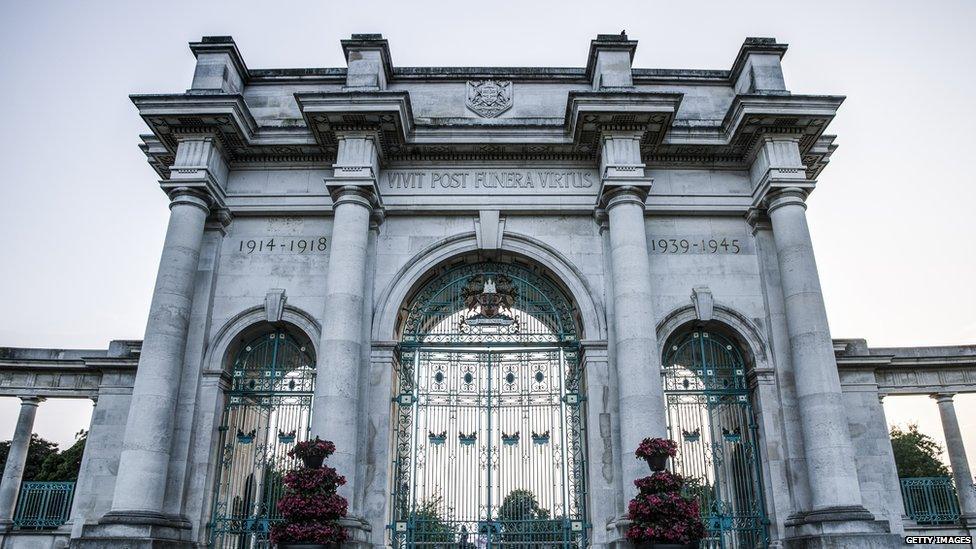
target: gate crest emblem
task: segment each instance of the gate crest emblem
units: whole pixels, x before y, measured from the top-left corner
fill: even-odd
[[[479,312],[465,320],[468,325],[497,325],[506,326],[512,324],[515,320],[510,316],[501,312],[506,311],[511,312],[511,308],[514,304],[517,296],[517,289],[510,278],[504,275],[496,275],[494,279],[479,274],[470,279],[461,290],[461,296],[469,312]]]
[[[483,81],[467,81],[467,90],[466,106],[474,112],[485,118],[493,118],[506,111],[512,106],[513,94],[512,81],[481,80]]]

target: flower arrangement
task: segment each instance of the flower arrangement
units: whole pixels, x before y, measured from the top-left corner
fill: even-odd
[[[650,476],[638,479],[634,483],[639,493],[629,502],[628,515],[632,523],[626,534],[628,539],[635,544],[677,544],[697,546],[698,541],[704,537],[704,530],[698,500],[682,494],[682,489],[685,485],[685,479],[679,475],[664,470],[655,472]],[[676,452],[676,444],[672,441],[661,439],[644,439],[636,453],[637,459],[647,459],[651,456],[662,456],[673,457]]]
[[[320,467],[325,458],[331,455],[335,452],[335,445],[330,441],[321,439],[317,437],[313,440],[305,441],[297,443],[288,453],[288,457],[298,458],[304,463],[306,467],[313,468]]]
[[[636,450],[635,455],[638,459],[647,460],[653,457],[658,457],[662,456],[673,457],[676,455],[677,447],[677,443],[673,440],[661,438],[645,438],[640,444]]]
[[[283,478],[284,494],[277,504],[277,508],[285,520],[271,528],[271,541],[276,544],[315,544],[336,546],[348,538],[343,527],[338,523],[338,519],[346,516],[348,503],[346,499],[335,493],[338,487],[345,484],[346,479],[333,468],[321,466],[322,460],[336,450],[333,442],[317,439],[298,443],[288,456],[319,461],[317,466],[306,466],[288,471]]]

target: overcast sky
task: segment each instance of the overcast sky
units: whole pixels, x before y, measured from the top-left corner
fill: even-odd
[[[105,348],[111,339],[141,339],[168,214],[166,199],[137,145],[146,129],[127,97],[131,93],[181,92],[190,86],[195,61],[186,44],[205,35],[233,35],[250,68],[345,66],[338,40],[356,32],[381,32],[389,41],[396,66],[584,66],[591,37],[625,30],[638,44],[636,67],[728,69],[745,36],[772,36],[791,46],[784,60],[787,86],[795,93],[847,95],[847,100],[829,130],[840,146],[810,199],[808,212],[833,336],[866,338],[872,346],[976,344],[976,226],[973,160],[976,143],[976,32],[976,2],[821,1],[813,4],[789,2],[600,1],[386,2],[53,2],[0,0],[0,232],[4,251],[0,265],[0,346]],[[48,403],[40,407],[37,432],[63,443],[86,424],[90,403]],[[914,420],[941,439],[935,403],[922,397],[903,407],[885,403],[891,422]],[[18,403],[0,398],[0,439],[10,438]],[[976,397],[959,397],[964,431],[976,432]],[[971,462],[976,455],[975,438],[968,440]]]

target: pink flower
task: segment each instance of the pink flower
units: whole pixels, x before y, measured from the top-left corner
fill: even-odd
[[[640,443],[634,455],[639,459],[647,459],[654,456],[661,456],[665,455],[671,457],[676,456],[677,444],[674,440],[659,438],[646,438]]]

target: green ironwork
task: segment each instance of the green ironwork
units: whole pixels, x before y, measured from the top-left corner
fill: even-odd
[[[282,494],[282,478],[285,472],[296,465],[296,461],[286,456],[295,443],[308,438],[311,406],[315,375],[315,361],[311,346],[301,343],[286,331],[278,330],[260,336],[242,345],[233,364],[231,386],[227,393],[222,423],[219,429],[221,451],[210,533],[210,547],[242,549],[271,547],[268,538],[271,526],[280,519],[275,505]]]
[[[585,502],[585,462],[582,379],[576,324],[568,298],[551,281],[527,268],[512,264],[480,263],[448,270],[421,289],[408,309],[400,348],[395,401],[395,446],[391,528],[394,547],[586,547],[588,538]]]
[[[762,491],[758,432],[742,356],[736,344],[715,333],[703,330],[695,330],[669,340],[664,354],[662,371],[670,437],[678,443],[678,453],[672,464],[675,470],[689,479],[688,490],[699,499],[707,534],[702,547],[731,548],[752,548],[768,546],[767,518]]]
[[[946,524],[955,524],[959,522],[960,513],[957,494],[953,481],[950,477],[917,477],[913,478],[900,478],[902,496],[907,516],[918,523],[923,525]]]
[[[22,482],[13,521],[15,527],[22,529],[52,529],[60,527],[69,519],[74,492],[75,482]]]

